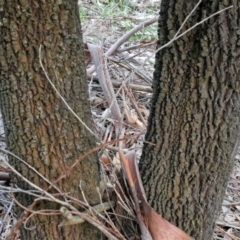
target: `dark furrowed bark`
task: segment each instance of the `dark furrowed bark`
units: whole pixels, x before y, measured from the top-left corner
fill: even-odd
[[[86,152],[95,145],[95,139],[83,125],[73,116],[53,89],[46,78],[44,73],[39,64],[39,48],[42,44],[42,61],[50,78],[58,90],[78,116],[91,128],[91,115],[87,92],[87,85],[82,44],[82,40],[77,1],[49,1],[17,1],[7,0],[0,2],[2,8],[0,34],[0,91],[1,108],[3,115],[8,149],[23,159],[51,181],[55,180],[65,172],[81,154]],[[51,216],[35,215],[29,223],[37,226],[33,231],[22,230],[21,239],[99,239],[99,233],[88,224],[80,225],[82,226],[58,228],[58,224],[62,220],[60,216]],[[57,185],[62,191],[78,198],[82,198],[79,187],[79,180],[83,180],[81,185],[90,204],[95,204],[100,201],[96,189],[99,182],[99,169],[96,155],[91,155],[77,166],[66,179],[61,180]],[[12,165],[24,176],[35,184],[45,189],[49,186],[26,166],[14,158],[9,158]],[[35,210],[52,209],[57,209],[61,207],[54,203],[42,202],[37,205]],[[27,195],[19,195],[18,199],[25,207],[33,201]],[[15,182],[20,187],[27,189],[30,188],[25,182],[18,178]]]
[[[189,19],[180,33],[207,17],[223,8],[233,5],[233,8],[216,16],[199,26],[166,48],[157,53],[153,86],[154,92],[148,130],[146,136],[146,140],[155,144],[155,146],[145,144],[142,157],[140,163],[141,173],[149,201],[155,209],[165,218],[185,231],[196,239],[211,239],[216,218],[219,213],[220,208],[236,151],[236,144],[239,140],[239,93],[240,89],[239,68],[240,61],[239,36],[239,20],[240,14],[239,1],[203,1]],[[162,0],[159,24],[159,38],[158,47],[162,46],[172,39],[182,23],[197,3],[197,1],[188,1]]]

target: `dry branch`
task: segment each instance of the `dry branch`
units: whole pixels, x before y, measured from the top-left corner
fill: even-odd
[[[113,117],[115,121],[115,124],[117,133],[119,133],[120,127],[120,125],[122,118],[121,112],[117,102],[113,88],[113,87],[106,64],[106,62],[102,48],[98,46],[92,44],[88,44],[88,47],[91,54],[92,55],[95,67],[97,70],[97,74],[99,81],[99,82],[109,106]]]
[[[117,53],[121,53],[121,52],[133,50],[141,48],[143,48],[153,45],[157,43],[157,41],[154,41],[149,43],[143,44],[139,44],[124,48],[123,48],[116,50]]]
[[[73,110],[70,106],[65,100],[55,86],[48,75],[47,71],[46,70],[43,65],[42,60],[42,55],[41,51],[42,45],[40,45],[39,50],[39,62],[42,69],[45,75],[45,76],[52,87],[57,94],[66,106],[67,108],[78,120],[89,132],[97,138],[97,136],[95,134],[86,124]]]
[[[128,70],[129,71],[133,72],[133,73],[141,79],[143,80],[150,85],[152,85],[152,79],[147,76],[145,75],[147,74],[145,74],[135,67],[134,68],[131,64],[125,65],[128,63],[122,64],[124,63],[114,60],[116,59],[110,58],[111,61]]]
[[[138,91],[151,93],[153,92],[152,87],[144,85],[132,84],[128,84],[128,87],[135,91]],[[111,81],[114,87],[117,88],[121,87],[122,86],[122,82],[121,81],[113,80]],[[89,73],[87,76],[89,80],[91,80],[95,82],[99,83],[98,77],[96,76],[91,76]]]
[[[113,44],[105,54],[106,57],[108,57],[114,54],[115,51],[125,42],[134,34],[138,31],[154,23],[158,20],[158,17],[155,17],[153,18],[143,22],[136,26],[121,37],[117,42]],[[93,66],[89,68],[88,67],[87,72],[88,74],[92,74],[95,70],[95,67]]]

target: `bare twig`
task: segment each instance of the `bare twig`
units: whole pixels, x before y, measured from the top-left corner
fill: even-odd
[[[123,87],[129,98],[133,106],[141,120],[145,126],[146,128],[147,124],[147,123],[143,117],[139,109],[132,93],[128,91],[129,90],[125,87],[127,86],[123,86]]]
[[[157,49],[154,53],[147,58],[146,58],[144,62],[141,66],[142,66],[151,58],[158,52],[172,44],[172,43],[180,38],[186,34],[191,31],[198,26],[202,24],[211,18],[223,12],[232,8],[233,7],[232,5],[230,6],[225,8],[221,10],[220,10],[199,22],[192,26],[182,33],[176,36],[176,33],[175,35],[171,40],[162,46]],[[180,30],[185,23],[185,20],[180,27]],[[192,13],[192,10],[191,13],[189,15],[193,14]],[[189,16],[185,17],[188,18],[189,18]],[[179,32],[178,30],[177,34]],[[194,10],[196,9],[195,7]],[[199,4],[198,2],[197,4]]]
[[[121,52],[133,50],[141,48],[143,48],[153,45],[157,43],[157,41],[154,41],[149,43],[143,44],[139,44],[132,46],[124,48],[123,48],[116,50],[117,53],[121,53]]]
[[[216,224],[221,226],[234,228],[240,230],[240,226],[235,225],[226,223],[226,222],[217,221]]]
[[[152,92],[152,87],[144,85],[130,84],[128,84],[128,87],[132,89],[132,90],[145,92],[152,93],[153,91]],[[120,81],[115,80],[111,80],[112,83],[115,88],[119,88],[122,84],[122,82]],[[91,81],[91,79],[95,82],[99,83],[98,77],[97,76],[93,76],[88,74],[87,76]]]
[[[219,231],[224,235],[228,237],[233,240],[236,240],[235,236],[233,236],[233,235],[228,233],[218,226],[215,227],[219,230],[217,231]]]
[[[9,214],[12,210],[14,201],[12,200],[8,208],[6,213],[5,213],[4,217],[1,221],[2,224],[0,224],[0,233],[1,235],[4,225],[3,223],[7,221],[6,220]]]
[[[240,202],[224,203],[223,201],[222,206],[239,206],[240,204]]]
[[[97,138],[96,134],[86,125],[83,121],[73,110],[65,100],[56,88],[55,86],[49,77],[44,67],[42,62],[41,49],[42,45],[40,45],[39,50],[39,59],[40,65],[48,81],[54,90],[63,102],[67,107],[68,109],[78,120],[89,132]]]
[[[130,71],[133,71],[135,75],[136,75],[150,85],[152,85],[152,79],[147,76],[138,69],[135,67],[134,67],[130,64],[126,62],[125,63],[125,64],[114,59],[115,58],[110,58],[111,61],[126,69]]]
[[[114,240],[119,240],[119,238],[115,237],[112,233],[111,235],[112,230],[106,227],[100,222],[96,220],[89,217],[88,216],[87,214],[84,214],[77,211],[78,212],[72,212],[73,214],[80,215],[82,217],[86,218],[87,221],[98,229],[107,237],[109,238],[107,239]],[[120,239],[122,239],[121,237]]]
[[[101,144],[94,148],[93,148],[84,154],[73,163],[67,170],[67,171],[56,180],[52,183],[55,184],[61,180],[63,179],[70,174],[70,173],[75,167],[78,164],[84,159],[91,154],[101,149],[103,149],[109,145],[115,144],[121,141],[123,141],[129,139],[135,139],[135,137],[125,137],[121,139],[116,139],[108,142],[106,143]]]
[[[154,23],[158,20],[158,17],[154,17],[154,18],[148,20],[141,23],[129,31],[120,38],[117,42],[113,44],[105,54],[106,57],[108,57],[114,54],[115,51],[125,42],[135,33],[140,30]],[[95,70],[95,67],[93,66],[89,68],[88,67],[87,72],[88,74],[92,74]]]
[[[32,166],[25,161],[24,160],[13,153],[3,148],[0,148],[0,152],[2,152],[6,154],[10,155],[18,160],[24,164],[35,173],[42,179],[50,185],[53,186],[55,190],[56,189],[60,194],[61,190],[60,189],[53,185],[52,184],[52,182],[50,181],[41,174]],[[9,164],[4,158],[3,160],[4,162],[9,165]]]
[[[59,227],[64,226],[71,225],[80,224],[84,222],[85,222],[85,218],[84,220],[81,216],[73,216],[71,212],[65,207],[61,207],[60,209],[60,213],[62,214],[65,219],[65,220],[60,223]],[[113,201],[111,202],[107,202],[96,205],[91,208],[99,213],[107,210],[111,209],[112,206],[114,206],[114,202]],[[87,211],[83,212],[87,214],[89,212]]]
[[[81,185],[82,183],[81,179],[80,181],[79,188],[80,188],[84,202],[88,208],[89,206],[90,208],[90,205],[87,200],[85,196],[85,194],[83,190]]]
[[[58,215],[62,214],[58,211],[60,210],[48,209],[46,211],[46,209],[35,211],[26,207],[23,205],[18,201],[17,200],[12,193],[12,198],[13,198],[15,203],[20,207],[28,212],[32,213],[31,214],[31,215],[33,214],[37,215],[35,214],[44,215],[50,216],[53,215]],[[48,200],[46,197],[45,200]]]
[[[185,24],[197,8],[202,1],[203,0],[199,0],[199,1],[188,15],[183,22],[178,30],[174,36],[174,38],[177,37],[177,36],[181,30],[184,26]]]

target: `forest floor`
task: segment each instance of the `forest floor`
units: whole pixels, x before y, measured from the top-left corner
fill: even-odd
[[[125,135],[135,136],[137,140],[124,143],[123,149],[134,149],[140,158],[149,110],[150,101],[152,94],[148,87],[151,87],[151,83],[153,75],[157,35],[157,21],[145,28],[136,32],[128,39],[124,39],[128,31],[134,29],[141,23],[158,16],[159,12],[159,1],[153,1],[149,0],[141,1],[90,1],[84,0],[79,2],[84,42],[102,46],[105,53],[123,38],[122,45],[115,50],[113,55],[109,56],[107,66],[111,81],[116,82],[123,82],[128,88],[119,89],[115,86],[116,99],[118,104],[125,114]],[[224,199],[221,213],[218,219],[213,239],[236,240],[240,238],[240,152],[236,157],[233,171],[230,178]],[[106,118],[106,113],[109,109],[109,107],[100,86],[96,81],[89,84],[90,99],[96,128],[106,141],[111,138],[113,129],[113,120]],[[142,113],[143,119],[140,118],[138,112]],[[128,87],[132,85],[136,88]],[[91,61],[88,68],[92,65]]]
[[[123,151],[135,150],[138,159],[140,158],[148,120],[152,90],[151,86],[152,82],[154,67],[157,36],[157,19],[159,12],[159,1],[153,0],[134,1],[122,0],[111,1],[105,0],[81,0],[79,5],[85,50],[85,61],[87,66],[89,86],[89,93],[95,130],[103,143],[113,139],[116,133],[114,121],[119,117],[116,109],[115,119],[111,116],[109,111],[112,106],[117,109],[122,113],[123,126],[119,129],[119,135],[127,139],[120,144]],[[236,158],[234,168],[228,186],[222,207],[222,210],[218,220],[213,239],[232,240],[240,239],[240,153]],[[8,221],[12,209],[13,201],[0,188],[0,240],[4,240],[7,229],[10,229],[13,222]],[[96,53],[99,52],[95,45],[101,46],[104,53],[108,54],[104,76],[90,75],[94,71],[92,66],[93,62],[89,50],[100,61],[105,61],[103,56]],[[103,78],[105,77],[113,83],[114,91],[111,106],[109,106],[107,98],[102,89],[108,84]],[[113,164],[117,169],[121,166],[113,146],[113,150],[104,153],[107,157],[111,157]],[[0,147],[5,147],[2,121],[0,121]],[[143,21],[148,27],[141,28]],[[2,169],[6,168],[2,162]],[[6,158],[3,154],[0,158]]]

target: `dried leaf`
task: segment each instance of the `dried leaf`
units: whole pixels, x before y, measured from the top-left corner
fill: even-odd
[[[84,54],[85,64],[86,66],[90,63],[92,58],[90,53],[88,47],[87,43],[84,43]]]
[[[138,118],[138,116],[130,111],[128,106],[125,103],[124,106],[124,110],[126,118],[129,124],[130,124],[135,127],[142,128],[142,129],[146,127],[144,125]]]
[[[113,166],[119,171],[120,171],[122,166],[121,165],[120,159],[118,157],[114,156],[112,162]]]
[[[235,224],[239,222],[236,221],[236,218],[234,214],[227,214],[224,219],[224,221],[231,224]]]
[[[146,195],[143,187],[138,168],[136,161],[135,151],[129,152],[125,157],[120,149],[119,152],[123,165],[125,171],[127,176],[130,187],[136,189],[137,193],[143,207],[143,216],[145,223],[149,230],[153,239],[170,240],[192,240],[192,238],[180,229],[173,225],[169,222],[163,218],[151,208],[146,199]]]
[[[100,161],[104,164],[106,165],[110,164],[110,162],[106,154],[104,152],[100,157]]]

